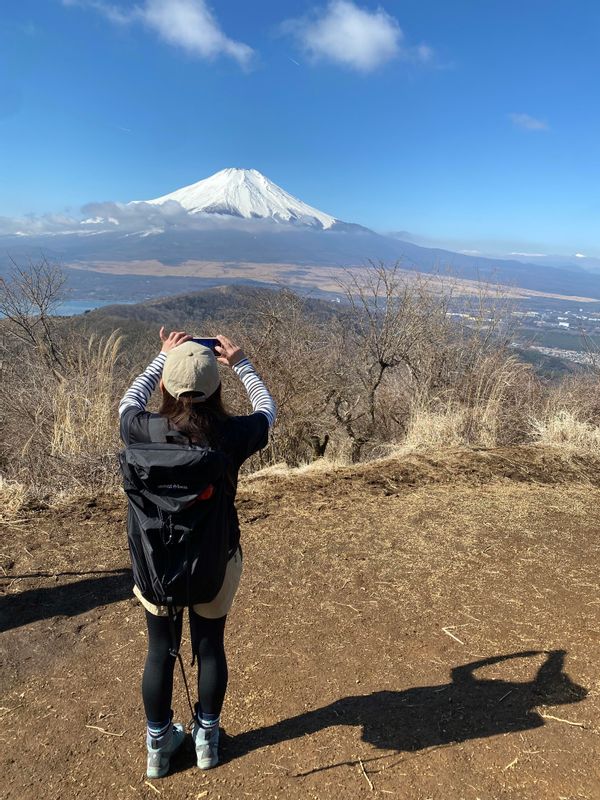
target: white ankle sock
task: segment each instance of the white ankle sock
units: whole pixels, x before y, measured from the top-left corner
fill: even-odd
[[[160,738],[166,734],[169,730],[171,725],[171,719],[165,724],[157,724],[153,722],[148,721],[147,725],[147,729],[148,735],[154,738]]]
[[[210,718],[203,716],[199,717],[199,722],[202,728],[207,729],[213,729],[214,727],[219,725],[220,717],[215,718],[211,716]]]

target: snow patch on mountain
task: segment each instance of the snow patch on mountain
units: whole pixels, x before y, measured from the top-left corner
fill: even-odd
[[[252,169],[226,168],[203,180],[157,198],[145,201],[133,201],[130,205],[141,203],[160,206],[172,200],[178,203],[191,214],[215,214],[233,216],[248,219],[271,219],[277,222],[294,223],[322,229],[329,229],[339,221],[335,218],[307,204],[285,191],[256,170]]]

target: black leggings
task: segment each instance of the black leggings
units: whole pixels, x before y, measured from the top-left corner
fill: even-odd
[[[198,714],[220,714],[227,686],[228,671],[224,645],[224,630],[227,616],[216,619],[209,619],[201,617],[189,609],[191,638],[198,662]],[[148,631],[148,651],[142,681],[142,695],[147,719],[156,723],[167,721],[170,717],[175,659],[170,653],[171,643],[171,630],[168,618],[156,616],[146,611],[146,619]],[[181,641],[183,616],[182,610],[177,616],[175,625],[178,647]]]

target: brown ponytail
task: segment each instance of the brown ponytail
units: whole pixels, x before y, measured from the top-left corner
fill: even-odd
[[[171,426],[190,438],[196,444],[206,444],[212,447],[218,446],[219,440],[220,424],[230,416],[223,405],[221,394],[221,385],[215,392],[203,402],[194,402],[194,393],[185,394],[176,399],[163,388],[162,395],[162,400],[159,413],[167,418]]]

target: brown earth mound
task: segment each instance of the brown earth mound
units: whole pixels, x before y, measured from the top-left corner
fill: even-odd
[[[412,800],[600,798],[599,600],[600,460],[541,448],[507,448],[491,451],[452,451],[434,456],[413,456],[345,469],[245,480],[238,494],[246,570],[228,624],[230,686],[223,714],[223,763],[208,774],[196,770],[189,742],[169,777],[152,783],[145,781],[144,721],[139,686],[145,651],[145,626],[139,605],[132,599],[125,531],[125,502],[119,495],[91,498],[59,509],[28,512],[10,524],[2,524],[2,632],[1,767],[6,798],[74,798],[308,798],[393,796]],[[179,675],[173,703],[178,719],[190,718]]]

